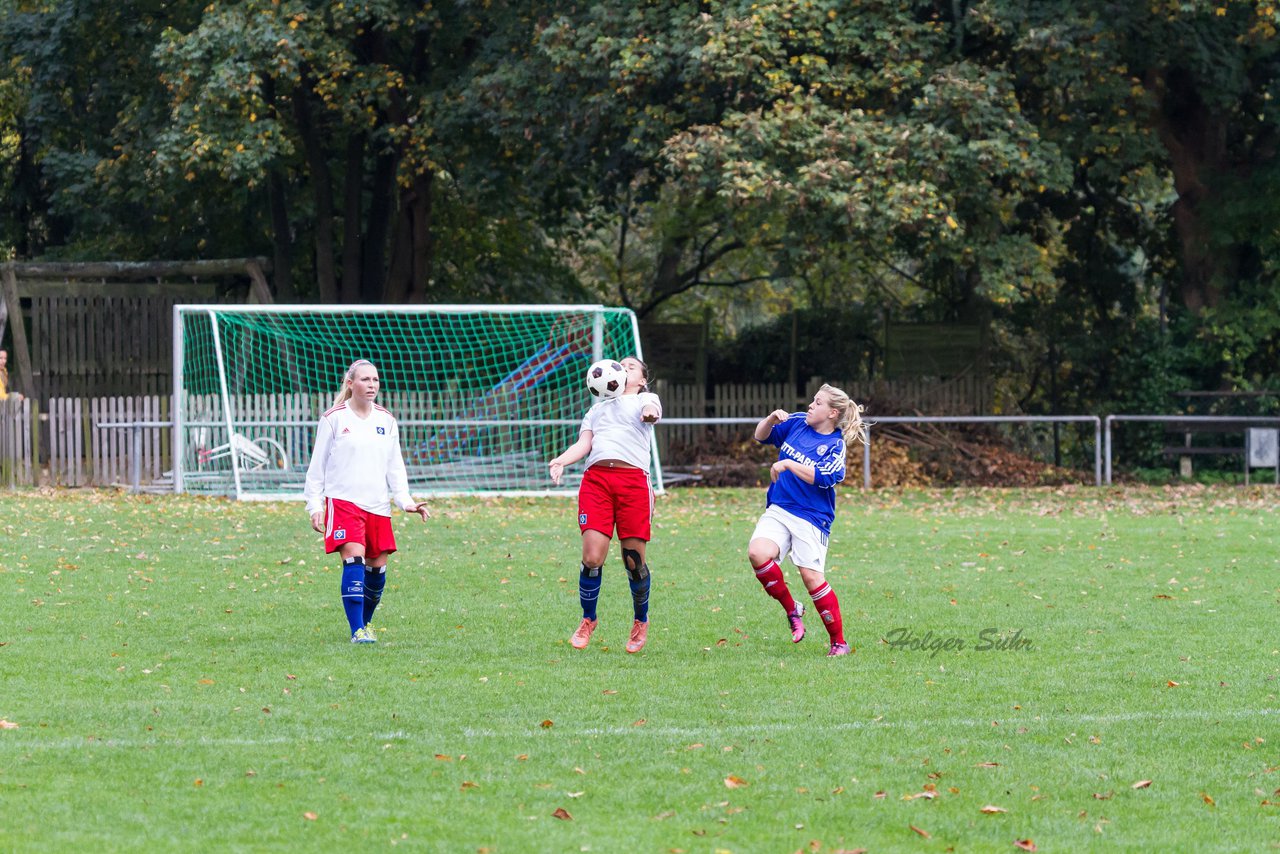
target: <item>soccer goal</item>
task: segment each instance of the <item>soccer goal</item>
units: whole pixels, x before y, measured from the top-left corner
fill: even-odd
[[[558,488],[549,481],[546,463],[576,439],[582,417],[593,401],[584,383],[585,368],[594,360],[642,354],[638,326],[632,311],[595,305],[277,306],[179,305],[174,308],[174,490],[258,499],[301,498],[318,418],[332,403],[347,367],[358,358],[370,359],[377,367],[383,384],[378,401],[397,417],[412,492],[418,495],[485,493],[525,495],[575,491],[581,476],[581,464],[571,468]],[[652,476],[660,490],[661,471],[655,445]]]

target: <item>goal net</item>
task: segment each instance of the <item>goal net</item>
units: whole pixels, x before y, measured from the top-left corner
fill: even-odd
[[[347,367],[358,358],[373,361],[383,382],[378,401],[397,417],[411,490],[416,495],[476,493],[533,494],[575,491],[581,478],[581,466],[572,467],[558,488],[549,480],[546,462],[576,440],[581,419],[593,401],[584,383],[585,368],[594,360],[641,354],[637,322],[631,310],[592,306],[259,306],[181,305],[174,308],[174,490],[263,499],[301,498],[319,416],[332,405]],[[655,446],[652,481],[660,488],[661,476]]]

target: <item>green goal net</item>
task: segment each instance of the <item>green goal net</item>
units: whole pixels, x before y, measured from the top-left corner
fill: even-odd
[[[301,497],[318,417],[331,406],[347,367],[359,358],[374,362],[383,384],[378,401],[397,417],[411,490],[416,494],[573,492],[582,469],[576,465],[556,488],[548,478],[546,462],[576,440],[581,418],[592,402],[583,377],[592,360],[640,355],[639,329],[632,311],[598,306],[257,306],[191,305],[174,308],[174,490],[261,499]],[[662,484],[655,451],[655,485]]]

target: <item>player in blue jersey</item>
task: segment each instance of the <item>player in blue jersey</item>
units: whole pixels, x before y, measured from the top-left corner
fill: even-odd
[[[755,426],[754,439],[779,448],[779,459],[770,469],[771,484],[767,493],[767,506],[752,535],[748,550],[749,559],[766,593],[782,604],[791,627],[793,643],[805,637],[804,606],[793,601],[779,562],[789,554],[830,634],[829,656],[846,655],[851,651],[844,638],[841,614],[837,597],[825,577],[828,540],[835,509],[835,486],[845,478],[846,441],[868,441],[867,429],[861,417],[862,408],[840,389],[823,384],[805,412],[790,413],[779,408],[765,417]]]
[[[345,372],[342,387],[333,405],[319,420],[312,457],[306,476],[304,494],[313,529],[324,535],[326,553],[338,552],[342,559],[341,596],[353,644],[377,642],[371,621],[385,588],[388,556],[397,549],[391,522],[390,497],[406,512],[418,514],[424,521],[431,515],[426,503],[416,501],[410,494],[396,419],[375,401],[381,385],[376,367],[367,360],[356,360]]]

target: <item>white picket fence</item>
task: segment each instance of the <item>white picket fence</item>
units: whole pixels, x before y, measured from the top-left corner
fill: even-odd
[[[119,397],[53,398],[44,412],[29,399],[0,401],[0,489],[43,484],[68,487],[125,485],[134,482],[162,487],[172,469],[173,429],[162,425],[125,430],[102,425],[170,421],[171,400],[168,396],[144,395]],[[727,384],[715,386],[709,395],[701,386],[656,383],[666,418],[759,418],[776,409],[802,410],[822,380],[813,379],[803,395],[795,395],[787,384]],[[238,422],[285,422],[243,430],[248,436],[268,435],[282,444],[292,465],[305,466],[313,443],[315,421],[332,402],[330,394],[239,395],[234,406]],[[985,390],[966,380],[943,385],[936,382],[865,383],[832,381],[858,400],[889,399],[910,407],[909,411],[945,414],[973,414],[976,401],[984,400]],[[228,441],[220,397],[208,395],[188,397],[186,420],[190,424],[184,466],[192,470],[201,454]],[[382,402],[402,420],[475,417],[475,398],[458,394],[387,394]],[[662,459],[676,466],[683,461],[672,456],[709,438],[721,441],[747,438],[751,426],[671,424],[657,430]],[[578,419],[582,413],[565,410],[559,401],[534,392],[509,401],[490,401],[487,417]],[[426,443],[430,430],[402,426],[402,442],[407,452]],[[549,457],[562,448],[541,448]],[[533,428],[529,442],[538,443]]]

